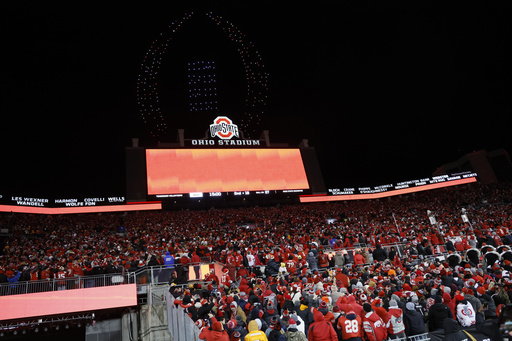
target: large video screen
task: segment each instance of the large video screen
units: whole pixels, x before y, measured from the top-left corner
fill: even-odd
[[[223,192],[248,191],[309,189],[308,181],[299,149],[146,149],[147,187],[148,195],[157,195],[178,194],[200,192]]]

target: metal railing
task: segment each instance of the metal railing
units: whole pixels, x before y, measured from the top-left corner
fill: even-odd
[[[136,284],[140,285],[159,284],[168,283],[170,279],[172,274],[176,270],[173,268],[162,266],[154,266],[152,267],[145,267],[136,271],[133,274],[136,280]]]
[[[172,337],[175,341],[199,341],[200,330],[191,318],[185,312],[183,308],[174,304],[174,297],[167,291],[165,294],[167,307],[168,321],[168,328],[170,333]]]
[[[43,280],[20,281],[16,282],[0,284],[0,296],[25,294],[42,292],[46,292],[87,288],[108,286],[124,284],[137,284],[139,293],[145,293],[144,286],[151,284],[167,284],[176,268],[161,266],[154,266],[152,267],[144,267],[134,272],[123,271],[122,273],[118,273],[88,276],[80,276]],[[194,273],[191,277],[196,277],[196,266],[205,265],[204,264],[190,264],[188,268]],[[197,277],[201,277],[201,271],[200,270]],[[182,284],[188,284],[188,279],[187,282]]]
[[[0,284],[0,296],[25,294],[34,293],[67,290],[88,288],[109,286],[135,283],[136,278],[133,273],[124,272],[126,273],[118,273],[90,276],[78,276],[59,279],[54,279],[30,281],[22,281]]]

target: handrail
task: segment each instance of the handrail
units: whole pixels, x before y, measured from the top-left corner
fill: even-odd
[[[129,272],[125,270],[119,273],[96,275],[77,276],[62,278],[52,278],[44,280],[40,280],[20,281],[0,284],[0,296],[24,294],[42,292],[46,292],[105,286],[124,284],[131,284],[135,283],[139,286],[150,284],[157,284],[168,283],[172,272],[181,264],[176,264],[172,267],[164,265],[152,266],[151,267],[145,266],[135,271]],[[188,266],[193,266],[206,264],[210,263],[189,263]]]
[[[87,288],[109,286],[135,283],[135,276],[130,273],[127,272],[123,273],[117,273],[89,276],[78,276],[62,278],[55,278],[44,280],[40,280],[20,281],[0,284],[0,296],[14,295],[34,293]]]

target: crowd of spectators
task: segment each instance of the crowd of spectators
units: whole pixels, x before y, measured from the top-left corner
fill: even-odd
[[[442,329],[446,332],[446,339],[459,336],[461,326],[481,325],[486,320],[494,320],[503,305],[512,299],[511,259],[501,255],[490,265],[479,253],[476,259],[466,257],[465,250],[480,249],[485,245],[505,251],[512,242],[511,186],[506,184],[492,185],[472,184],[378,200],[224,209],[51,216],[8,214],[0,215],[0,226],[8,227],[13,234],[3,241],[0,259],[0,283],[80,276],[136,270],[153,265],[164,265],[173,270],[171,293],[202,330],[201,337],[207,340],[228,339],[257,340],[294,340],[306,337],[310,340],[379,340],[409,336]],[[189,280],[182,266],[206,259],[227,264],[220,278],[213,273],[207,274],[208,287],[182,286]],[[449,252],[462,256],[454,263],[448,263]]]

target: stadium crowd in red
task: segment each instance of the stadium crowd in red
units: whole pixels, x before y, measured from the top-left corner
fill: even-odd
[[[202,337],[208,340],[225,335],[250,340],[252,334],[265,333],[269,341],[300,330],[312,340],[356,338],[382,340],[384,336],[396,337],[425,333],[425,324],[431,331],[442,329],[455,335],[459,326],[475,325],[480,320],[495,318],[499,304],[510,303],[512,285],[510,260],[499,256],[496,263],[488,264],[482,259],[465,259],[463,251],[489,244],[495,248],[503,244],[511,245],[512,214],[509,185],[484,185],[475,184],[379,200],[229,209],[214,209],[203,211],[135,212],[121,214],[40,216],[4,214],[0,216],[0,225],[8,227],[13,233],[3,246],[0,261],[0,283],[128,271],[152,265],[171,265],[166,257],[173,256],[175,265],[198,261],[202,256],[228,264],[221,279],[209,274],[215,282],[207,288],[182,291],[175,287],[172,294],[200,326],[206,320],[211,324],[203,329]],[[445,258],[434,260],[441,252],[460,253],[462,257],[456,264],[449,264]],[[175,284],[186,284],[177,267],[171,281]],[[355,254],[327,253],[343,249],[355,250]],[[459,318],[459,310],[473,313],[469,319]],[[462,208],[466,208],[467,222],[461,217]],[[394,248],[382,248],[377,245],[395,244]]]

